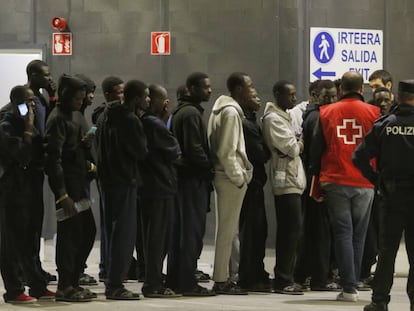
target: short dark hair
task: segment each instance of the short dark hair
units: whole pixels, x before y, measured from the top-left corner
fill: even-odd
[[[358,92],[361,88],[363,84],[363,79],[362,75],[354,71],[345,72],[341,79],[341,84],[343,92]]]
[[[319,94],[322,90],[323,89],[327,89],[336,88],[336,86],[334,82],[331,80],[327,79],[325,80],[320,80],[319,84],[318,85],[318,92]]]
[[[30,76],[41,71],[41,67],[47,66],[49,65],[45,62],[41,60],[31,60],[26,67],[26,71],[28,79],[30,79]]]
[[[237,87],[246,85],[245,84],[245,80],[244,77],[249,76],[247,73],[241,72],[233,72],[228,78],[226,83],[228,91],[232,94],[234,94],[233,93]]]
[[[282,94],[286,91],[287,87],[287,85],[292,85],[294,84],[286,80],[278,80],[274,85],[272,89],[273,95],[276,96],[276,94]]]
[[[316,80],[312,82],[310,82],[308,89],[308,94],[311,96],[315,95],[315,91],[319,90],[318,89],[319,82],[322,80]]]
[[[388,92],[391,96],[391,90],[385,87],[379,87],[378,89],[377,87],[373,93],[373,97],[375,97],[376,94],[382,92]]]
[[[27,86],[19,85],[12,87],[10,94],[10,99],[11,103],[14,103],[23,101],[25,96],[25,92],[30,88]]]
[[[176,97],[178,101],[181,101],[185,99],[189,94],[189,93],[188,89],[186,85],[182,85],[178,87],[176,91]]]
[[[151,99],[152,98],[157,98],[163,100],[164,98],[164,87],[160,86],[162,85],[154,84],[152,84],[148,86],[149,91]]]
[[[135,96],[141,97],[144,95],[145,91],[148,87],[144,82],[137,80],[129,80],[125,85],[124,92],[124,96],[125,102],[128,102],[132,100]]]
[[[115,86],[119,85],[124,83],[124,81],[120,78],[116,76],[108,76],[102,81],[101,86],[104,93],[111,93],[114,89]]]
[[[393,80],[391,74],[387,71],[383,69],[382,69],[374,71],[369,77],[368,80],[370,81],[378,79],[382,79],[381,80],[384,85],[388,82],[394,83],[393,82]]]
[[[186,81],[186,85],[189,90],[192,86],[200,86],[202,80],[210,78],[208,76],[208,75],[202,72],[194,72],[187,77]]]

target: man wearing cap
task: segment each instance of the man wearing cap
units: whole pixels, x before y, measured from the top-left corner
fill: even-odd
[[[384,206],[384,216],[382,220],[382,237],[378,261],[374,278],[372,302],[364,307],[364,311],[379,311],[388,310],[388,304],[390,300],[390,291],[392,286],[395,260],[403,231],[405,231],[405,240],[409,263],[412,268],[414,257],[413,233],[414,227],[414,180],[414,138],[414,79],[399,82],[398,100],[399,104],[390,115],[385,116],[375,122],[374,126],[354,152],[353,161],[365,177],[378,186],[383,196]],[[414,311],[414,293],[413,272],[410,267],[407,285],[407,292],[411,305],[410,310]],[[377,158],[377,171],[370,164],[371,158]]]

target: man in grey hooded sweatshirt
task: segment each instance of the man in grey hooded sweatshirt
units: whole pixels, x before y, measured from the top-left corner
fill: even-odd
[[[214,184],[216,196],[217,218],[216,242],[213,278],[215,282],[213,289],[217,294],[248,294],[241,290],[239,286],[229,280],[229,273],[228,268],[233,240],[237,232],[241,207],[248,184],[252,177],[252,165],[247,158],[242,124],[242,120],[245,116],[242,107],[248,105],[250,101],[256,99],[257,94],[249,75],[237,72],[230,75],[227,81],[227,87],[231,96],[222,95],[218,98],[213,106],[208,125],[208,135],[212,159],[215,171]]]

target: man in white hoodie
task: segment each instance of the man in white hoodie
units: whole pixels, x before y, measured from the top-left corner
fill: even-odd
[[[236,72],[230,75],[227,81],[227,87],[231,96],[222,95],[218,98],[213,106],[208,125],[208,135],[212,159],[215,171],[214,184],[216,196],[217,218],[216,243],[213,277],[214,283],[213,290],[218,294],[232,294],[239,295],[248,293],[229,280],[228,266],[231,253],[232,242],[237,232],[241,207],[248,184],[252,177],[252,166],[247,157],[242,122],[245,117],[242,107],[246,106],[253,100],[257,100],[257,94],[251,79],[248,74]]]
[[[266,104],[262,124],[264,140],[271,152],[270,173],[270,179],[275,200],[275,211],[277,223],[276,242],[276,264],[274,269],[275,277],[273,286],[275,292],[283,294],[299,295],[303,294],[302,289],[294,283],[293,276],[296,259],[296,253],[302,227],[302,217],[301,197],[306,185],[306,179],[300,154],[303,150],[303,141],[297,138],[293,130],[291,120],[287,110],[293,108],[296,102],[296,87],[291,83],[283,80],[276,83],[273,88],[275,103],[270,102]]]

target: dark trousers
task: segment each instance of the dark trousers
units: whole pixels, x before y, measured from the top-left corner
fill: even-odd
[[[310,197],[308,193],[305,193],[303,199],[304,205],[303,212],[304,218],[303,233],[301,239],[301,244],[298,251],[298,256],[295,271],[295,280],[299,283],[303,283],[307,277],[311,276],[311,287],[324,287],[328,282],[332,260],[332,249],[333,245],[328,212],[327,208],[324,203],[318,203]]]
[[[137,221],[136,214],[137,192],[136,185],[110,184],[112,185],[103,185],[104,208],[105,224],[107,243],[106,247],[107,251],[106,259],[107,261],[107,279],[105,284],[108,291],[123,287],[122,282],[126,277],[130,264],[136,239]]]
[[[210,194],[210,183],[197,177],[179,177],[178,182],[177,204],[173,218],[172,238],[170,252],[168,258],[167,286],[178,291],[186,291],[192,289],[197,283],[194,275],[197,268],[197,261],[202,247],[205,230],[206,214],[208,209]]]
[[[40,249],[40,243],[43,225],[44,211],[43,189],[44,183],[44,174],[43,170],[29,170],[29,178],[32,189],[31,208],[34,209],[33,214],[33,218],[30,224],[33,235],[33,255],[38,266],[43,276],[46,277],[46,272],[43,270],[39,255]]]
[[[390,292],[393,282],[394,266],[403,231],[405,230],[405,243],[410,267],[407,284],[407,293],[411,304],[414,304],[414,225],[414,197],[413,193],[402,192],[402,193],[397,192],[384,198],[384,207],[382,221],[380,242],[380,248],[377,265],[374,277],[372,300],[377,303],[388,303],[390,299]]]
[[[143,226],[142,212],[144,204],[138,196],[137,203],[137,225],[136,236],[135,249],[137,257],[132,259],[132,263],[131,265],[130,272],[134,272],[138,279],[145,278],[145,271],[146,267],[145,263],[144,248]]]
[[[152,290],[157,290],[163,287],[162,272],[163,262],[168,250],[168,243],[170,236],[171,217],[174,207],[174,197],[158,198],[142,198],[142,217],[145,261],[145,281],[143,287]]]
[[[84,269],[87,259],[93,246],[96,230],[93,214],[91,208],[72,217],[57,223],[56,263],[59,276],[58,281],[58,289],[64,289],[70,286],[77,287],[79,286],[79,277]]]
[[[24,291],[22,279],[22,273],[32,291],[42,294],[46,288],[47,283],[38,264],[39,249],[38,245],[40,240],[41,227],[40,220],[44,216],[39,214],[39,209],[43,213],[43,201],[40,206],[38,198],[43,195],[36,192],[38,188],[32,184],[37,177],[41,176],[30,170],[26,170],[19,173],[23,174],[16,184],[16,176],[12,176],[9,180],[5,175],[8,190],[3,186],[1,187],[3,191],[0,195],[0,234],[1,240],[0,245],[0,268],[3,279],[7,298],[12,299]]]
[[[377,261],[377,257],[379,249],[380,227],[383,208],[383,201],[381,196],[375,195],[371,211],[370,219],[367,231],[362,261],[361,268],[361,274],[360,279],[364,279],[368,278],[371,274],[371,268]]]
[[[302,221],[301,194],[287,194],[283,195],[275,195],[275,206],[277,226],[276,231],[276,264],[274,269],[275,279],[275,287],[281,288],[293,284],[294,280],[294,272],[296,261],[296,254],[302,228]]]
[[[106,267],[106,261],[107,263],[106,256],[107,252],[106,248],[107,242],[105,226],[105,220],[104,222],[105,217],[104,214],[103,197],[102,188],[98,180],[96,180],[97,189],[99,194],[99,203],[100,221],[99,226],[100,224],[100,252],[99,273],[99,278],[103,278],[104,280],[107,276]]]
[[[242,287],[247,288],[257,283],[268,282],[269,275],[265,270],[263,261],[265,256],[266,241],[267,235],[267,223],[264,198],[263,186],[251,183],[248,187],[245,195],[240,215],[239,224],[240,255],[239,268],[239,282]]]

